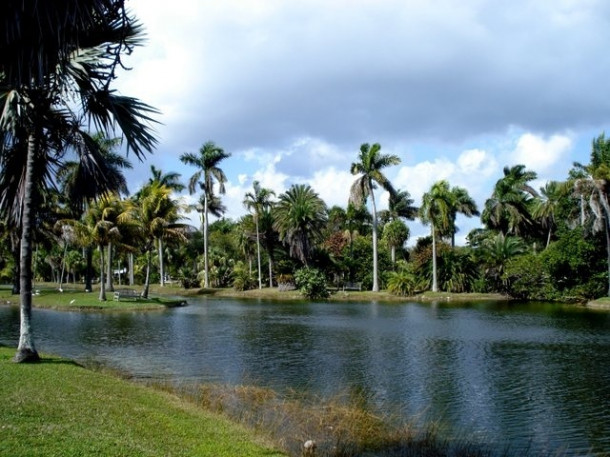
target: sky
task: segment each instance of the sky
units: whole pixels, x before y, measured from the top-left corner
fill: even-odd
[[[134,160],[134,169],[127,174],[132,193],[150,177],[150,166],[181,173],[185,183],[196,170],[179,162],[181,153],[196,152],[207,141],[213,141],[232,156],[220,164],[227,177],[226,216],[235,220],[247,213],[242,202],[255,179],[278,195],[297,183],[309,184],[327,204],[346,207],[351,184],[357,178],[350,174],[350,164],[356,161],[361,143],[380,143],[382,153],[398,155],[402,162],[384,171],[396,188],[408,191],[419,207],[422,195],[437,181],[444,178],[453,186],[465,187],[481,209],[505,167],[520,164],[538,173],[537,188],[552,179],[563,180],[574,161],[588,163],[592,140],[610,126],[610,98],[607,93],[610,67],[606,44],[610,43],[610,3],[605,0],[425,0],[174,0],[127,0],[128,7],[146,28],[147,42],[124,61],[131,70],[121,73],[114,86],[121,94],[135,97],[159,109],[158,148],[143,164]],[[457,242],[464,245],[469,230],[480,226],[480,219],[459,218]],[[409,222],[412,244],[430,231],[417,222]],[[387,195],[379,190],[375,198],[387,207]],[[194,199],[185,192],[181,198],[188,203]],[[198,226],[198,216],[193,213],[189,217]]]

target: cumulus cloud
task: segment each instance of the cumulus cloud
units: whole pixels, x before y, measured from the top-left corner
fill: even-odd
[[[514,152],[514,160],[516,164],[524,164],[528,168],[540,173],[544,173],[553,168],[572,148],[572,141],[570,137],[563,135],[554,135],[547,139],[527,132],[518,139]]]

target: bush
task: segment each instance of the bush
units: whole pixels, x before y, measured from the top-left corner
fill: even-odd
[[[330,294],[327,288],[326,278],[320,270],[313,268],[303,268],[296,271],[294,276],[295,284],[301,293],[307,298],[313,300],[328,298]]]
[[[393,272],[388,273],[387,287],[389,292],[395,295],[406,296],[411,296],[415,294],[417,287],[417,281],[410,265],[403,261],[397,262],[398,270]]]
[[[241,291],[253,289],[255,286],[257,281],[245,266],[242,262],[237,262],[234,267],[232,272],[233,284],[233,288],[237,291]]]

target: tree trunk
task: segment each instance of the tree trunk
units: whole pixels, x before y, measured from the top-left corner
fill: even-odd
[[[104,246],[100,244],[99,248],[100,254],[100,289],[99,300],[101,301],[105,301],[107,300],[106,296],[105,281],[104,274],[104,270],[106,267],[104,259]]]
[[[258,277],[259,289],[262,289],[262,280],[261,263],[260,242],[259,230],[258,221],[258,216],[256,216],[255,223],[256,227],[257,247],[257,251],[258,273]]]
[[[209,288],[209,284],[208,267],[209,267],[208,260],[208,200],[207,195],[204,189],[204,203],[203,224],[204,246],[204,288]]]
[[[134,285],[134,257],[132,252],[131,251],[128,255],[129,271],[129,285],[132,286]]]
[[[113,282],[113,270],[112,266],[113,258],[113,245],[111,241],[108,245],[107,268],[106,287],[108,291],[114,291]]]
[[[378,278],[378,264],[377,241],[377,220],[376,205],[375,200],[374,193],[371,185],[371,197],[373,209],[373,228],[372,232],[373,242],[373,280],[372,291],[376,292],[379,291]]]
[[[91,245],[85,248],[86,263],[85,280],[85,292],[93,292],[92,284],[93,268],[92,262],[93,264],[93,249]]]
[[[391,256],[392,264],[395,264],[396,260],[396,248],[393,244],[391,247]]]
[[[152,259],[151,261],[152,253],[151,255],[152,246],[150,246],[150,247],[147,251],[147,261],[146,272],[145,283],[143,291],[141,297],[147,299],[148,297],[150,285],[150,274]]]
[[[159,261],[160,283],[160,287],[164,287],[165,283],[164,274],[163,251],[163,244],[161,236],[158,240],[158,251]]]
[[[436,242],[435,227],[433,222],[432,225],[432,267],[433,271],[432,292],[438,292],[437,271],[437,263],[436,246]]]
[[[273,288],[273,258],[270,252],[268,252],[269,273],[269,287],[272,288]]]
[[[69,244],[65,243],[63,257],[62,262],[62,266],[59,278],[59,290],[61,293],[62,289],[64,273],[66,269],[66,260],[68,245]],[[69,270],[67,273],[68,277],[66,282],[69,282]]]
[[[32,329],[32,244],[31,246],[33,227],[32,222],[34,210],[33,203],[34,184],[33,179],[36,152],[38,147],[38,142],[35,134],[30,134],[28,141],[23,203],[22,214],[22,224],[20,266],[20,335],[18,347],[14,360],[19,363],[26,362],[38,362],[40,358],[35,348]]]
[[[21,257],[20,248],[20,242],[19,235],[13,232],[12,232],[10,236],[11,240],[11,252],[13,257],[12,280],[12,294],[16,295],[20,294],[20,261]]]

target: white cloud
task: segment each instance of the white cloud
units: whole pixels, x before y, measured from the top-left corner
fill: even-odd
[[[547,172],[563,159],[566,154],[570,151],[573,145],[572,139],[568,136],[564,135],[552,135],[549,139],[529,133],[526,133],[521,136],[517,142],[514,152],[514,164],[524,164],[527,168],[540,173]]]

